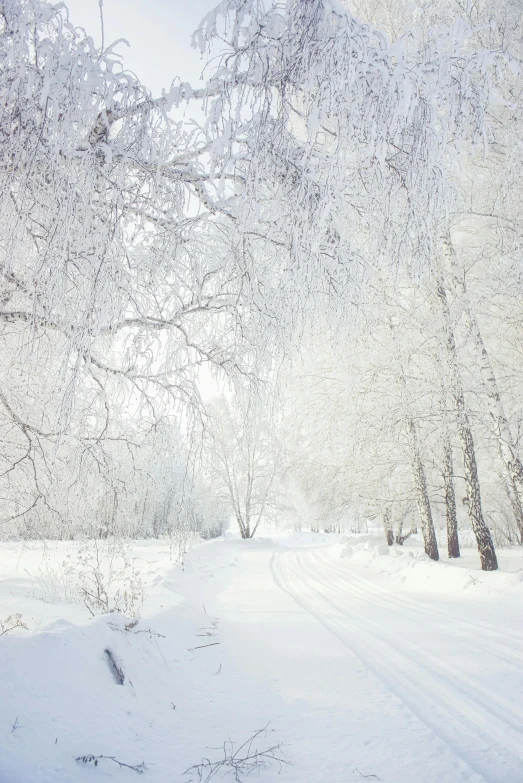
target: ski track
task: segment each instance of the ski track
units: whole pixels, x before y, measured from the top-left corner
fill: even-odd
[[[439,616],[446,621],[457,622],[470,628],[476,633],[482,634],[486,631],[501,639],[504,643],[507,639],[516,643],[516,649],[520,652],[523,648],[523,634],[519,634],[503,629],[503,633],[487,623],[478,624],[466,619],[459,615],[446,612],[431,604],[429,612],[427,608],[427,602],[403,594],[400,598],[390,590],[370,580],[357,575],[351,570],[351,578],[348,578],[348,570],[343,567],[341,563],[337,564],[333,559],[322,558],[321,550],[317,549],[318,558],[322,559],[330,568],[334,565],[351,584],[353,579],[365,585],[366,591],[370,591],[381,595],[403,607],[407,605],[417,612],[421,611]]]
[[[523,669],[523,636],[519,641],[519,645],[514,643],[518,637],[506,635],[486,624],[475,624],[456,614],[447,613],[430,604],[430,608],[423,602],[404,595],[400,597],[390,591],[355,573],[342,565],[317,553],[317,558],[321,563],[323,569],[336,572],[344,585],[367,601],[388,609],[394,606],[406,614],[411,614],[419,624],[421,618],[434,627],[434,620],[439,618],[452,627],[454,637],[473,643],[476,650],[480,650],[496,657],[505,663],[519,670]],[[507,647],[518,654],[511,658],[507,653]],[[486,643],[485,634],[489,636],[491,643]],[[471,631],[464,631],[465,627]]]
[[[523,712],[514,712],[513,706],[507,705],[506,701],[463,672],[457,676],[449,665],[412,640],[408,645],[403,638],[401,644],[404,651],[409,659],[430,661],[430,669],[421,663],[418,665],[428,672],[439,671],[447,680],[452,681],[454,689],[462,692],[464,696],[470,697],[472,691],[475,699],[483,704],[486,709],[496,712],[494,701],[498,706],[497,713],[501,720],[506,720],[516,732],[521,732],[523,725]],[[365,621],[379,633],[383,627],[379,623],[354,610],[354,614]],[[340,592],[339,587],[335,587],[334,579],[330,585],[322,580],[322,586],[339,596]],[[301,564],[310,576],[314,576],[314,571],[301,561]],[[365,598],[364,590],[358,588],[359,597]],[[467,683],[470,687],[471,691],[464,690],[463,683]],[[335,607],[340,608],[337,602]],[[300,555],[297,559],[300,563]],[[467,639],[473,643],[473,639]],[[394,646],[398,646],[396,640]],[[475,643],[473,649],[477,649]],[[417,620],[419,624],[419,615]]]
[[[352,652],[381,683],[391,692],[463,762],[488,783],[520,783],[523,779],[523,712],[516,710],[512,704],[472,677],[454,673],[451,667],[413,639],[421,626],[430,628],[441,636],[444,647],[457,639],[466,644],[473,660],[481,653],[500,658],[499,651],[477,643],[473,631],[485,633],[485,627],[466,623],[471,632],[456,631],[462,620],[440,611],[427,610],[422,603],[397,597],[366,579],[359,577],[328,558],[319,550],[302,551],[288,549],[274,554],[270,564],[275,583],[288,594]],[[380,618],[384,608],[411,622],[412,636],[408,642],[402,634],[396,634],[392,643],[384,637]],[[444,630],[433,623],[439,617],[450,623]],[[508,663],[521,669],[521,662],[509,658]],[[503,638],[500,633],[491,628],[494,638]]]
[[[453,683],[454,689],[460,691],[465,697],[472,698],[479,703],[482,703],[485,709],[497,714],[500,719],[506,721],[519,734],[523,729],[523,712],[515,712],[512,706],[494,692],[486,688],[479,682],[471,678],[461,671],[457,677],[454,671],[441,658],[437,658],[426,649],[415,642],[406,643],[404,638],[400,637],[403,650],[409,660],[417,660],[430,661],[430,668],[421,663],[417,664],[429,674],[439,671],[442,676]],[[353,610],[354,614],[374,628],[379,634],[383,626],[360,612]],[[339,597],[340,591],[333,580],[331,585],[322,581],[322,585]],[[312,578],[317,578],[313,570],[304,563],[300,555],[298,555],[298,561]],[[469,638],[471,649],[478,650],[474,639]],[[471,690],[467,691],[463,688],[463,683],[467,683]],[[498,705],[498,710],[494,707],[494,702]],[[340,609],[339,604],[336,602],[336,608]],[[416,621],[419,625],[419,615]],[[428,624],[426,618],[424,624]],[[394,645],[397,646],[396,638]]]

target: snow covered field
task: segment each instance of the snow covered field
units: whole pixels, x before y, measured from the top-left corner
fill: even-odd
[[[134,545],[146,591],[137,623],[116,613],[93,617],[84,603],[74,599],[72,585],[61,565],[69,553],[74,561],[77,543],[47,545],[0,544],[0,621],[18,611],[27,627],[0,637],[0,663],[3,679],[0,707],[0,783],[71,783],[102,780],[134,781],[140,771],[152,783],[206,780],[210,768],[183,773],[206,757],[212,762],[234,752],[259,729],[268,729],[238,756],[269,749],[286,764],[269,760],[249,777],[261,783],[343,783],[362,780],[390,783],[522,783],[523,771],[523,550],[501,550],[499,572],[477,571],[477,555],[470,551],[458,565],[428,561],[414,540],[388,551],[378,538],[300,534],[249,541],[217,540],[192,547],[182,568],[170,559],[168,546],[151,541]],[[226,764],[214,779],[234,780],[233,770]],[[110,657],[125,678],[122,686]],[[97,762],[89,761],[89,755],[110,757]]]

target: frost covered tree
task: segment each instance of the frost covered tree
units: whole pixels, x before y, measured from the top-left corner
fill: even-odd
[[[518,84],[523,14],[520,4],[511,0],[493,6],[489,2],[458,3],[453,0],[443,0],[439,3],[406,3],[396,0],[378,4],[368,0],[356,0],[354,7],[365,18],[396,36],[414,28],[426,46],[430,46],[430,26],[445,24],[456,15],[471,26],[472,37],[486,50],[501,53],[510,69],[492,69],[490,76],[491,103],[486,105],[488,154],[462,156],[460,167],[451,176],[453,198],[448,206],[446,220],[441,221],[440,234],[442,245],[436,264],[440,274],[439,293],[445,320],[446,341],[453,379],[452,384],[460,435],[464,452],[469,512],[486,568],[496,568],[496,562],[492,544],[483,516],[473,435],[468,420],[453,335],[452,319],[447,300],[447,290],[451,288],[465,315],[472,338],[470,349],[475,352],[482,379],[492,430],[504,472],[507,491],[517,529],[521,528],[521,461],[492,361],[478,321],[477,306],[468,295],[461,258],[466,258],[469,264],[490,256],[494,269],[499,267],[499,258],[513,251],[518,232],[512,213],[519,193],[505,183],[511,181],[520,146],[513,144],[521,114],[519,110]],[[472,233],[481,239],[470,242]]]
[[[207,430],[204,446],[204,464],[210,481],[236,521],[242,538],[248,539],[254,536],[261,522],[271,517],[276,503],[276,484],[282,473],[282,451],[270,414],[260,406],[258,401],[251,397],[245,404],[240,397],[230,402],[223,396],[207,406],[208,417]]]
[[[307,292],[306,282],[316,291],[320,280],[327,286],[359,280],[367,266],[403,263],[421,269],[437,249],[442,223],[446,217],[451,193],[449,181],[453,163],[462,150],[485,134],[484,116],[489,84],[489,61],[494,57],[477,46],[472,28],[459,23],[434,32],[430,45],[415,37],[393,42],[375,28],[358,22],[337,0],[264,4],[255,0],[225,0],[204,21],[195,39],[204,49],[218,37],[227,47],[207,89],[210,117],[222,134],[222,155],[242,183],[244,236],[259,263],[253,247],[263,247],[263,240],[284,241],[289,253],[278,270],[280,287],[287,279],[286,295],[290,295],[290,271],[296,291]],[[380,255],[373,261],[361,257],[364,248]],[[350,235],[339,227],[349,219]],[[255,217],[260,231],[252,230]]]
[[[66,465],[77,465],[83,488],[105,484],[98,518],[116,520],[125,496],[135,498],[132,481],[168,417],[175,416],[184,437],[202,407],[199,391],[203,368],[236,385],[237,404],[213,417],[215,455],[238,458],[235,480],[223,483],[243,533],[252,534],[266,508],[273,446],[263,442],[271,430],[269,414],[251,406],[253,381],[272,382],[279,366],[308,346],[331,341],[337,388],[321,390],[333,418],[327,443],[313,420],[304,417],[299,430],[306,435],[295,478],[328,527],[351,504],[385,520],[388,536],[415,501],[428,555],[438,557],[434,521],[443,505],[456,554],[456,483],[463,492],[484,569],[495,569],[496,558],[489,528],[511,513],[503,535],[523,540],[523,483],[519,450],[521,419],[514,401],[523,385],[510,348],[523,313],[509,289],[521,291],[520,147],[512,142],[520,128],[517,60],[521,53],[521,7],[508,0],[494,10],[483,0],[470,4],[359,0],[352,4],[329,0],[223,0],[201,24],[194,41],[213,60],[205,87],[195,90],[177,79],[165,94],[155,98],[122,64],[114,47],[96,49],[89,37],[71,25],[65,9],[36,0],[3,0],[0,6],[0,75],[2,154],[0,170],[0,398],[1,476],[7,521],[54,520],[64,507]],[[176,506],[178,467],[154,465],[166,492],[138,500],[155,529],[164,529]],[[177,110],[197,102],[204,109],[203,121],[184,119]],[[249,494],[260,469],[258,501]],[[169,462],[173,444],[158,449]],[[350,399],[347,412],[332,401]],[[311,480],[315,463],[320,487]],[[486,304],[495,291],[495,309]],[[66,512],[60,529],[71,524]],[[349,379],[347,365],[359,374]]]
[[[433,27],[417,26],[395,40],[371,25],[360,23],[345,6],[334,0],[264,4],[256,1],[224,0],[202,25],[196,37],[203,49],[219,38],[227,47],[207,89],[211,118],[222,135],[221,159],[240,180],[243,200],[237,211],[237,229],[241,232],[246,272],[260,308],[271,312],[278,328],[292,332],[305,309],[321,308],[346,324],[363,298],[374,268],[392,271],[399,267],[419,275],[428,269],[438,269],[446,250],[451,218],[463,208],[457,173],[460,164],[475,165],[492,139],[492,107],[507,101],[502,94],[507,73],[515,63],[502,40],[484,40],[474,19],[459,18],[456,12],[432,16]],[[469,509],[484,569],[497,568],[493,545],[482,511],[474,442],[458,391],[455,396],[465,461]]]
[[[6,523],[56,516],[58,505],[49,501],[50,494],[69,492],[60,469],[76,454],[88,487],[92,471],[111,473],[116,442],[131,454],[147,429],[156,427],[166,415],[184,416],[199,405],[199,376],[202,365],[232,376],[240,372],[249,348],[247,324],[240,329],[241,274],[234,262],[226,226],[212,215],[221,198],[201,160],[212,138],[196,125],[174,119],[171,111],[185,92],[179,82],[157,99],[125,68],[113,46],[97,50],[88,36],[70,22],[65,8],[36,0],[3,0],[0,6],[0,94],[2,102],[0,180],[0,382],[1,482],[5,500],[1,519]]]
[[[282,382],[284,399],[290,415],[297,419],[297,436],[289,445],[295,453],[296,469],[300,472],[310,473],[312,484],[327,485],[338,506],[338,513],[356,521],[362,516],[383,525],[388,542],[392,544],[395,538],[404,541],[409,532],[407,519],[413,524],[412,510],[417,510],[416,523],[421,529],[427,554],[434,559],[439,559],[433,517],[434,479],[427,439],[434,427],[431,386],[425,378],[428,364],[425,352],[427,335],[419,330],[420,313],[426,305],[421,296],[413,296],[414,286],[402,287],[402,308],[395,305],[382,296],[367,304],[367,324],[344,341],[324,326],[318,335],[312,325],[306,340],[306,355],[289,369]],[[391,286],[388,292],[393,295],[396,289]],[[300,453],[305,444],[306,457]],[[339,362],[340,351],[345,359]]]

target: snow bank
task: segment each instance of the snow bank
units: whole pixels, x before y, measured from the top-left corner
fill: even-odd
[[[28,627],[0,637],[0,665],[4,674],[0,704],[0,783],[93,783],[99,780],[134,781],[142,763],[149,783],[199,780],[197,771],[185,777],[183,773],[204,757],[222,758],[223,745],[238,747],[262,727],[271,725],[261,745],[282,747],[292,766],[271,764],[254,776],[259,783],[357,780],[365,773],[391,783],[419,783],[419,768],[424,770],[424,783],[480,780],[463,759],[463,748],[485,773],[481,780],[497,780],[501,762],[503,780],[520,780],[511,770],[521,767],[521,659],[521,573],[484,574],[476,569],[426,560],[415,541],[389,550],[379,537],[316,537],[291,538],[209,541],[190,549],[182,566],[170,560],[168,544],[141,541],[134,545],[147,596],[137,618],[114,613],[93,617],[82,603],[63,600],[72,594],[69,583],[53,584],[53,577],[68,552],[75,557],[74,542],[40,546],[0,545],[0,619],[19,611]],[[503,760],[508,736],[513,754]],[[416,753],[404,752],[415,736]],[[383,739],[383,726],[395,729]]]
[[[0,706],[0,783],[79,783],[96,780],[134,780],[136,772],[109,759],[83,763],[75,760],[88,755],[112,757],[132,767],[145,762],[150,783],[182,779],[184,771],[226,740],[228,731],[244,740],[250,726],[241,725],[237,701],[231,694],[231,679],[225,684],[226,661],[221,654],[219,623],[209,610],[202,585],[219,585],[231,577],[236,555],[244,542],[206,542],[189,552],[183,565],[170,560],[168,544],[142,542],[134,545],[146,590],[146,599],[135,618],[113,613],[92,617],[84,603],[64,601],[58,584],[54,601],[49,593],[53,574],[57,574],[67,550],[75,555],[75,542],[46,545],[0,545],[0,620],[17,611],[29,628],[0,637],[0,665],[4,676]],[[267,542],[260,541],[251,546],[258,551],[268,547]],[[239,691],[246,690],[238,679]],[[253,722],[253,731],[261,727]]]
[[[430,559],[414,542],[410,545],[388,547],[382,538],[374,536],[364,536],[350,539],[340,548],[339,557],[350,560],[352,566],[369,569],[381,574],[394,582],[402,584],[419,592],[425,591],[452,594],[463,591],[476,592],[504,591],[514,589],[523,591],[523,572],[511,573],[501,570],[493,572],[485,572],[475,568],[463,567],[463,562],[440,560],[436,562]]]

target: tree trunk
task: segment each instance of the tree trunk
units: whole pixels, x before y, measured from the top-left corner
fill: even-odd
[[[521,496],[521,489],[513,475],[508,475],[506,478],[506,489],[516,524],[517,532],[517,543],[523,544],[523,510]]]
[[[523,465],[518,453],[503,406],[494,371],[480,331],[477,319],[472,309],[468,296],[465,281],[459,273],[456,255],[449,236],[445,241],[445,251],[450,264],[454,286],[462,301],[478,358],[481,374],[489,405],[489,414],[493,424],[497,442],[499,455],[505,470],[509,485],[509,496],[518,532],[520,543],[523,543]]]
[[[411,462],[414,484],[416,489],[417,503],[425,549],[425,553],[433,560],[439,560],[439,555],[427,486],[425,470],[421,456],[415,423],[410,414],[408,403],[408,393],[407,383],[399,351],[397,351],[400,368],[399,379],[405,392],[405,407],[411,444]],[[396,346],[394,325],[390,319],[389,323],[391,332],[393,336],[393,345]]]
[[[472,528],[476,538],[482,569],[489,571],[498,569],[497,559],[491,535],[483,517],[479,479],[473,438],[465,406],[465,400],[457,356],[455,341],[447,295],[441,274],[438,281],[438,297],[442,306],[448,362],[451,376],[452,388],[456,410],[458,432],[462,443],[467,493],[466,501]]]
[[[413,450],[412,461],[412,468],[414,481],[416,489],[418,509],[426,553],[430,558],[436,561],[439,560],[439,555],[429,497],[428,493],[425,469],[421,458],[415,425],[412,419],[409,422],[409,429],[411,436]]]
[[[482,570],[490,571],[497,570],[498,566],[495,550],[490,531],[483,519],[480,489],[474,445],[467,417],[465,416],[463,421],[459,423],[460,435],[463,443],[465,472],[467,483],[467,496],[466,501],[474,533],[476,537]]]
[[[394,536],[395,544],[403,545],[404,541],[407,536],[403,536],[403,529],[404,517],[400,517],[396,527],[396,531]]]
[[[405,540],[406,540],[413,534],[414,530],[413,525],[407,534],[403,534],[403,529],[405,518],[408,514],[400,518],[397,527],[395,537],[395,543],[399,545],[403,545]]]
[[[394,543],[394,539],[391,508],[387,506],[384,513],[383,518],[383,526],[388,546],[392,546]]]
[[[247,520],[243,520],[241,528],[241,535],[243,539],[248,539],[252,537],[252,535],[250,529],[250,522],[247,518]]]
[[[445,442],[444,451],[444,467],[443,474],[445,493],[446,523],[447,534],[448,554],[448,558],[456,558],[460,557],[459,541],[458,536],[456,506],[453,476],[453,462],[452,447],[448,437]]]

